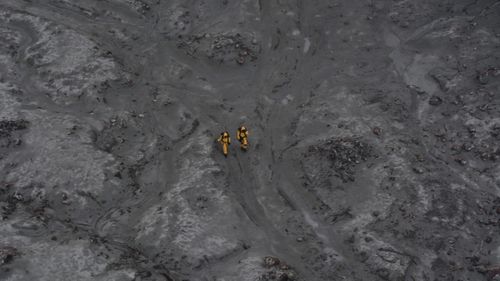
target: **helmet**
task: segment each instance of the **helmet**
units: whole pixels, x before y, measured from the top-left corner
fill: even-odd
[[[229,135],[228,132],[224,132],[223,135],[224,136],[228,136]]]
[[[240,129],[242,131],[246,131],[246,130],[245,126],[241,126]]]

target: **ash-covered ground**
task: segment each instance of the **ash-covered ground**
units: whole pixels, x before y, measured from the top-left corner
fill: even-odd
[[[189,281],[342,280],[468,281],[499,280],[500,264],[500,2],[496,0],[289,0],[0,0],[0,279],[12,281],[146,280]],[[235,139],[236,128],[243,123],[250,129],[250,151],[242,153]],[[214,139],[225,129],[234,137],[229,157],[225,159]]]

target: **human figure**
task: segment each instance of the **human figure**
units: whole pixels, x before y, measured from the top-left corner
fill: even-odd
[[[240,142],[240,148],[245,151],[247,150],[249,145],[248,141],[248,137],[249,133],[245,126],[240,126],[238,129],[237,134],[237,138]]]
[[[230,143],[231,142],[230,139],[229,133],[226,131],[222,133],[221,134],[217,141],[220,143],[221,143],[224,156],[227,157]]]

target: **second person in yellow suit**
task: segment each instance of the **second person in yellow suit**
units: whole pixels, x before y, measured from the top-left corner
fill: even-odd
[[[249,145],[248,140],[249,131],[247,130],[245,126],[242,126],[238,128],[236,139],[240,141],[240,148],[245,151],[247,150]]]

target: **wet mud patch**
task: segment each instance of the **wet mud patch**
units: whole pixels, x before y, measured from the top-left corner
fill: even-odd
[[[263,264],[266,269],[267,267],[267,272],[261,275],[258,280],[261,281],[269,281],[273,280],[284,281],[304,280],[299,278],[298,274],[285,262],[275,257],[268,256],[263,259],[264,260]]]
[[[326,141],[319,145],[310,146],[306,157],[311,157],[322,158],[327,160],[336,177],[339,177],[343,182],[354,181],[355,179],[355,167],[359,164],[366,161],[371,157],[375,155],[374,152],[373,147],[358,137],[344,137],[340,138],[333,138]]]
[[[66,26],[57,24],[47,19],[13,9],[1,9],[0,13],[3,17],[4,22],[9,31],[16,32],[22,37],[18,40],[25,44],[21,50],[19,44],[10,44],[9,49],[14,48],[23,64],[16,67],[23,69],[27,68],[35,70],[37,74],[35,83],[37,87],[45,91],[56,103],[65,104],[73,103],[83,97],[93,98],[102,97],[103,92],[109,87],[109,83],[124,77],[124,73],[119,70],[119,65],[113,58],[108,56],[106,50],[102,50],[99,45],[88,36]]]
[[[409,266],[413,258],[408,254],[396,249],[389,244],[370,234],[365,232],[360,234],[360,237],[354,241],[353,251],[359,260],[366,265],[373,274],[384,280],[404,280]]]
[[[114,0],[112,1],[120,2],[124,3],[128,7],[133,10],[134,10],[140,14],[144,15],[151,10],[151,8],[155,1],[147,0]]]
[[[0,246],[0,266],[11,263],[14,258],[18,255],[21,254],[15,248],[7,246]]]
[[[198,20],[199,16],[193,13],[195,12],[181,5],[168,9],[167,16],[160,18],[158,24],[161,31],[164,36],[169,39],[181,38],[191,33],[193,27]]]
[[[212,34],[206,33],[201,35],[189,36],[178,43],[178,47],[184,50],[188,56],[206,58],[210,61],[221,64],[243,64],[257,60],[260,47],[256,39],[252,35],[243,33],[222,33]]]
[[[395,247],[399,253],[403,253],[412,260],[407,269],[408,273],[414,276],[444,276],[450,279],[462,278],[466,276],[472,279],[487,275],[487,268],[492,268],[491,259],[487,257],[492,253],[491,243],[493,239],[491,229],[497,225],[496,212],[496,202],[500,202],[498,198],[483,192],[477,192],[469,187],[465,188],[456,182],[429,178],[417,183],[407,182],[405,193],[399,194],[388,210],[388,215],[380,216],[367,226],[368,234],[378,236]],[[366,239],[365,234],[358,237],[366,242],[372,243],[374,237]],[[473,258],[476,254],[471,255],[472,252],[480,254],[484,259]],[[469,231],[482,234],[477,236],[468,236]],[[451,200],[455,204],[448,204]]]
[[[0,122],[0,138],[6,137],[10,137],[11,136],[13,131],[23,130],[27,128],[29,122],[25,120],[3,120],[1,121]]]
[[[4,150],[8,148],[19,146],[22,144],[21,131],[27,129],[29,125],[28,121],[20,119],[21,120],[0,120],[0,149]]]

